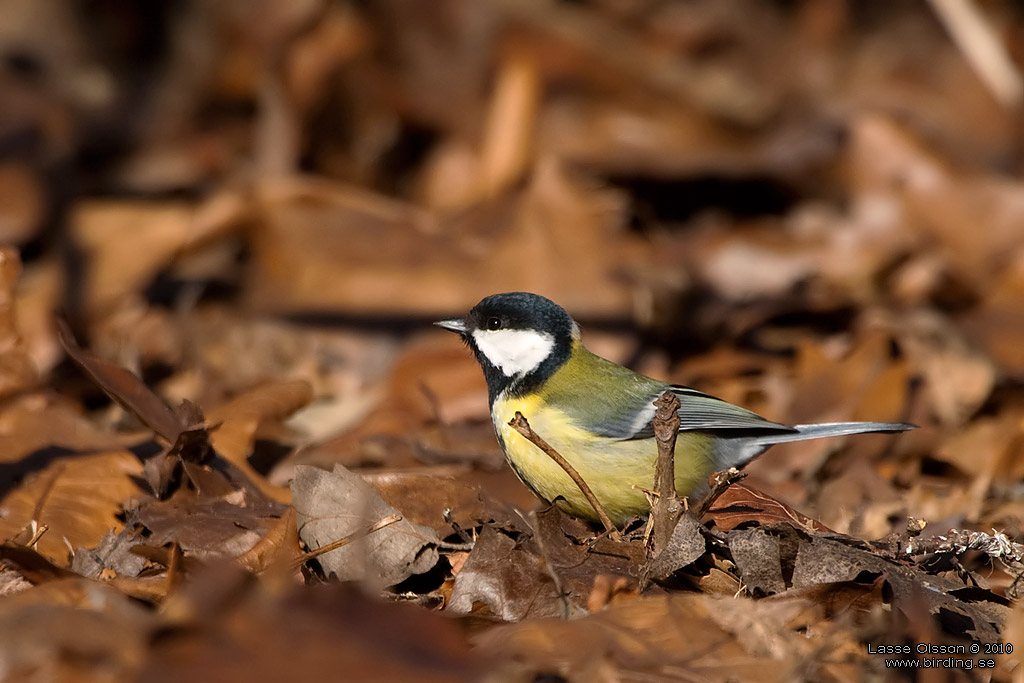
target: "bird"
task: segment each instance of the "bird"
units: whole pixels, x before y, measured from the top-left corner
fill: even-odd
[[[544,504],[555,504],[572,515],[595,522],[599,516],[567,471],[509,424],[518,411],[527,419],[532,429],[579,472],[615,526],[621,527],[636,517],[648,516],[651,507],[644,491],[653,489],[657,451],[653,428],[654,402],[666,389],[678,396],[680,424],[675,453],[675,482],[678,495],[697,496],[706,491],[709,474],[732,467],[741,468],[776,443],[873,432],[898,433],[915,427],[907,423],[851,422],[791,425],[770,421],[751,411],[695,389],[656,380],[593,354],[582,344],[580,327],[562,307],[546,297],[527,292],[508,292],[486,296],[463,317],[442,320],[433,324],[462,336],[482,368],[496,437],[513,472]]]

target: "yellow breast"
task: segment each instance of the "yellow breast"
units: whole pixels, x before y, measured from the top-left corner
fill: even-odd
[[[642,489],[653,489],[657,446],[653,439],[625,441],[596,436],[579,427],[563,413],[550,407],[538,395],[506,400],[497,399],[492,407],[492,420],[508,461],[518,476],[534,493],[547,502],[557,504],[569,513],[595,521],[597,516],[578,487],[560,466],[508,424],[517,410],[525,416],[533,429],[571,464],[588,484],[615,524],[622,525],[634,516],[648,514],[649,506]],[[698,494],[705,486],[707,478],[714,469],[714,456],[710,436],[697,433],[680,433],[676,448],[676,486],[679,496]]]

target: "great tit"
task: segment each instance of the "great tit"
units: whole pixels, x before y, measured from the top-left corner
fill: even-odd
[[[634,517],[647,515],[650,507],[642,489],[653,489],[657,450],[652,423],[656,399],[668,388],[678,396],[680,425],[675,454],[675,478],[678,495],[701,495],[711,472],[745,465],[776,443],[868,432],[900,432],[914,427],[903,423],[853,422],[800,425],[773,423],[750,411],[694,389],[654,380],[593,354],[582,345],[579,326],[564,309],[548,299],[530,292],[499,293],[482,299],[465,317],[440,321],[434,324],[459,334],[471,348],[484,372],[495,433],[508,462],[520,480],[543,502],[557,505],[571,514],[596,522],[597,514],[568,474],[542,451],[508,424],[519,410],[535,431],[577,469],[615,524],[620,527]]]

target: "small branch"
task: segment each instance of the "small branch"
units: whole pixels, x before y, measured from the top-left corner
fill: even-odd
[[[694,510],[695,517],[699,520],[708,512],[711,507],[729,486],[745,478],[747,475],[732,467],[724,471],[715,472],[710,479],[710,489]]]
[[[183,577],[182,576],[181,566],[184,558],[180,545],[176,542],[172,542],[169,552],[169,558],[167,562],[166,581],[166,587],[164,591],[164,595],[170,594],[180,583]]]
[[[997,32],[986,19],[981,9],[971,0],[931,0],[931,5],[970,65],[1002,106],[1014,108],[1020,105],[1024,96],[1024,81]]]
[[[538,447],[564,470],[575,483],[595,511],[599,519],[611,538],[617,541],[621,541],[622,537],[591,489],[575,468],[531,428],[527,420],[520,411],[516,411],[515,416],[508,424],[525,438]]]
[[[382,529],[404,519],[399,515],[391,515],[379,520],[367,529],[342,538],[338,540],[316,549],[303,554],[291,562],[291,568],[294,569],[299,567],[306,562],[338,548],[346,546],[352,542]]]
[[[678,413],[680,406],[679,397],[670,390],[666,390],[654,403],[656,410],[653,420],[654,435],[658,448],[653,499],[649,524],[650,533],[646,540],[648,556],[654,558],[665,548],[680,517],[683,513],[683,505],[677,496],[675,484],[675,469],[674,456],[680,421]]]
[[[1013,599],[1020,597],[1020,585],[1024,575],[1024,545],[1011,540],[1006,534],[993,529],[991,534],[985,532],[951,529],[945,534],[923,539],[918,536],[926,524],[910,518],[907,535],[901,539],[897,554],[909,557],[934,554],[950,556],[959,564],[959,556],[970,550],[982,552],[994,560],[1000,560],[1014,580],[1007,590],[1007,595]]]
[[[461,526],[454,518],[450,508],[445,508],[442,514],[444,521],[450,525],[454,531],[464,543],[472,547],[474,540]]]
[[[969,550],[980,551],[993,558],[998,559],[1009,565],[1024,565],[1024,546],[1009,539],[1004,533],[995,531],[991,535],[985,532],[951,529],[944,535],[938,535],[927,538],[913,537],[908,538],[904,547],[900,549],[901,553],[910,556],[937,553],[960,555]]]
[[[34,518],[31,523],[33,527],[33,535],[25,545],[26,547],[33,548],[48,530],[49,526],[45,524],[38,524]]]

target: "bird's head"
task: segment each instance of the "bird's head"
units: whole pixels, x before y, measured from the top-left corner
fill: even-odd
[[[512,292],[491,295],[483,299],[463,317],[440,321],[436,325],[459,334],[473,350],[484,371],[492,402],[496,396],[507,389],[517,393],[524,393],[542,383],[570,358],[574,341],[579,338],[579,328],[566,311],[549,299],[532,293]]]

